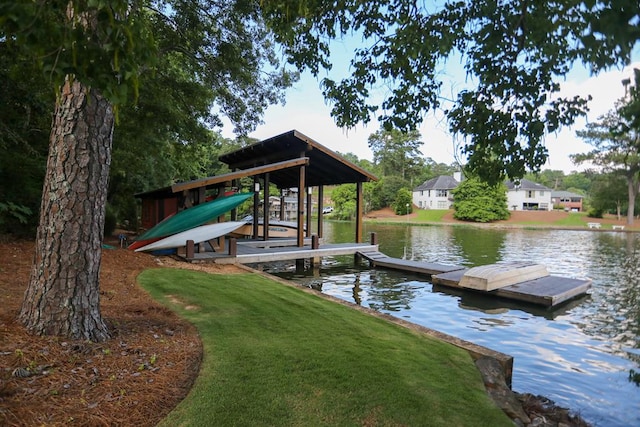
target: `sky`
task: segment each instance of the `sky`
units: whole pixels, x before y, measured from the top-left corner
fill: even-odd
[[[366,126],[361,126],[348,130],[337,127],[330,115],[331,107],[324,101],[319,85],[319,81],[306,72],[297,83],[286,92],[286,105],[276,105],[269,107],[263,119],[263,124],[248,136],[262,140],[287,132],[294,129],[332,150],[344,153],[353,153],[361,159],[372,160],[373,155],[367,144],[368,136],[380,129],[377,121],[373,120]],[[572,127],[563,129],[556,134],[548,135],[544,141],[550,156],[542,169],[563,170],[566,174],[584,169],[588,165],[576,166],[571,162],[570,154],[590,152],[590,146],[576,136],[576,131],[584,128],[587,121],[595,121],[614,106],[615,101],[624,95],[623,79],[632,77],[634,67],[640,69],[640,60],[621,70],[616,69],[591,76],[583,69],[573,69],[561,84],[560,96],[591,95],[590,110],[586,118],[579,118]],[[446,121],[440,116],[430,112],[419,129],[424,143],[421,150],[425,158],[429,157],[439,163],[452,164],[455,160],[456,151],[454,138],[449,133]],[[223,137],[233,138],[232,126],[227,123],[222,132]],[[458,72],[453,72],[449,77],[455,79]],[[343,50],[349,50],[350,46],[343,46]],[[640,58],[640,53],[633,58]]]

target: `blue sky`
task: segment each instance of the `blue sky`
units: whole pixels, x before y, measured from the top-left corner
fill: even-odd
[[[336,126],[330,115],[331,107],[324,101],[319,86],[319,81],[306,72],[297,84],[288,90],[285,105],[274,105],[268,109],[263,119],[264,124],[258,126],[249,136],[259,139],[265,139],[295,129],[330,149],[344,153],[352,152],[361,158],[372,160],[372,154],[367,143],[368,137],[379,129],[378,123],[374,120],[366,126],[361,126],[348,130],[344,130]],[[634,57],[636,61],[622,70],[611,70],[592,77],[583,68],[577,68],[571,72],[561,84],[561,96],[569,96],[590,94],[593,98],[590,104],[590,111],[586,119],[580,119],[570,128],[564,128],[561,132],[547,136],[545,143],[549,152],[549,159],[543,169],[563,170],[567,173],[585,168],[576,166],[570,160],[569,155],[589,151],[590,147],[574,135],[576,131],[584,128],[586,121],[594,121],[613,107],[615,101],[624,95],[622,80],[632,76],[633,67],[640,68],[640,49],[636,49]],[[448,125],[441,114],[429,113],[420,129],[423,141],[422,152],[425,157],[432,157],[435,161],[448,164],[452,163],[457,152],[455,144],[463,141],[457,141],[448,133]],[[339,42],[332,45],[334,65],[331,77],[335,78],[341,67],[346,68],[353,49],[349,42]],[[461,67],[445,77],[453,87],[465,85],[463,71]],[[232,127],[227,123],[221,133],[226,137],[233,138]]]

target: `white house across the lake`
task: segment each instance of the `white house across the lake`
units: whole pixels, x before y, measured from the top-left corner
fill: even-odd
[[[426,181],[422,184],[413,190],[413,204],[422,209],[451,209],[453,202],[453,196],[450,191],[458,186],[459,181],[451,176],[439,176]]]
[[[509,181],[505,182],[507,189],[507,206],[509,210],[543,210],[547,211],[553,209],[553,205],[551,201],[551,189],[540,184],[524,179],[515,182]]]
[[[524,179],[515,182],[509,181],[505,182],[507,189],[507,206],[509,210],[553,210],[553,205],[551,199],[551,189],[540,184]],[[452,208],[453,202],[452,190],[458,186],[461,180],[460,175],[455,177],[449,176],[439,176],[426,181],[422,184],[413,190],[413,202],[416,207],[423,209],[448,209]]]

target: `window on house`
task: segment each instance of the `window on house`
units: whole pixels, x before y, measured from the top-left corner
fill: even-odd
[[[528,191],[525,191],[526,198],[534,198],[535,196],[535,191],[531,190],[526,190]]]
[[[445,201],[438,201],[437,209],[447,209],[447,202]]]
[[[448,193],[448,191],[446,190],[436,190],[436,197],[447,197]]]
[[[540,197],[544,197],[544,193],[546,192],[543,191],[539,191],[539,195]]]

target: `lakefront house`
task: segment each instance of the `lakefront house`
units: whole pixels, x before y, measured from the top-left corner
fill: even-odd
[[[413,203],[421,209],[451,209],[453,202],[453,196],[451,191],[458,186],[459,180],[451,176],[439,176],[426,181],[422,184],[413,190]]]
[[[514,182],[510,181],[504,182],[507,189],[507,207],[511,210],[553,210],[553,204],[551,198],[551,189],[537,183],[524,179]],[[458,186],[462,179],[460,174],[456,172],[455,176],[439,176],[426,181],[422,184],[413,190],[413,201],[414,205],[421,209],[451,209],[453,204],[453,197],[452,190]]]
[[[524,179],[517,181],[506,181],[505,184],[507,188],[507,206],[509,210],[544,210],[546,211],[553,210],[553,205],[551,201],[551,189],[543,185]]]

